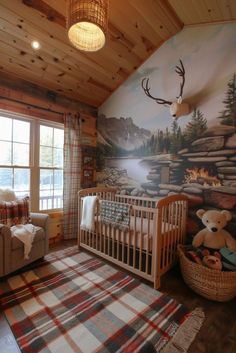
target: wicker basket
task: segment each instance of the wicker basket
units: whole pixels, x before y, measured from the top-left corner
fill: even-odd
[[[236,271],[232,272],[221,271],[217,270],[213,270],[193,262],[186,257],[184,252],[185,248],[179,244],[178,248],[178,252],[180,260],[180,264],[182,275],[186,284],[193,290],[205,298],[221,302],[227,301],[233,299],[236,295]]]

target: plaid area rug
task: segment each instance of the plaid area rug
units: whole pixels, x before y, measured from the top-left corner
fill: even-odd
[[[116,269],[92,255],[83,252],[79,253],[76,246],[68,249],[48,255],[42,263],[22,274],[9,278],[7,282],[1,284],[0,298],[1,306],[15,336],[22,353],[78,353],[139,352],[143,353],[162,352],[170,353],[178,351],[182,353],[187,351],[188,347],[200,328],[203,320],[203,314],[200,309],[190,314],[187,309],[173,299],[155,290],[129,275]]]

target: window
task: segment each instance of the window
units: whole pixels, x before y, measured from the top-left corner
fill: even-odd
[[[0,172],[0,184],[1,188],[10,188],[15,190],[17,196],[25,195],[30,193],[30,122],[22,121],[5,117],[0,117],[0,165],[1,165]]]
[[[31,199],[31,207],[33,211],[43,210],[58,209],[62,208],[63,184],[63,154],[64,132],[62,125],[43,122],[38,120],[9,115],[0,113],[0,188],[10,188],[14,190],[17,196],[29,195]]]
[[[57,128],[41,125],[40,126],[40,183],[40,209],[49,209],[60,208],[62,207],[63,185],[63,147],[64,135],[63,130]]]

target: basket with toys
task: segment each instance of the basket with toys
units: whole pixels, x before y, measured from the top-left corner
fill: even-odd
[[[197,215],[202,221],[205,226],[205,228],[198,232],[193,239],[192,245],[186,246],[178,245],[178,250],[182,275],[187,285],[197,293],[208,299],[221,302],[233,299],[236,295],[236,240],[232,237],[230,233],[223,229],[231,218],[231,212],[224,210],[220,211],[212,210],[205,210],[201,209],[197,211]]]

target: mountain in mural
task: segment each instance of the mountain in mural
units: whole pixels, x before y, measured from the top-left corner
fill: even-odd
[[[108,118],[104,115],[100,115],[98,118],[97,131],[98,129],[98,142],[104,145],[110,145],[110,146],[114,145],[119,148],[129,151],[133,150],[141,146],[147,139],[151,137],[151,133],[148,129],[140,128],[133,123],[133,119],[130,117],[126,118],[122,117],[119,118],[113,117]]]

